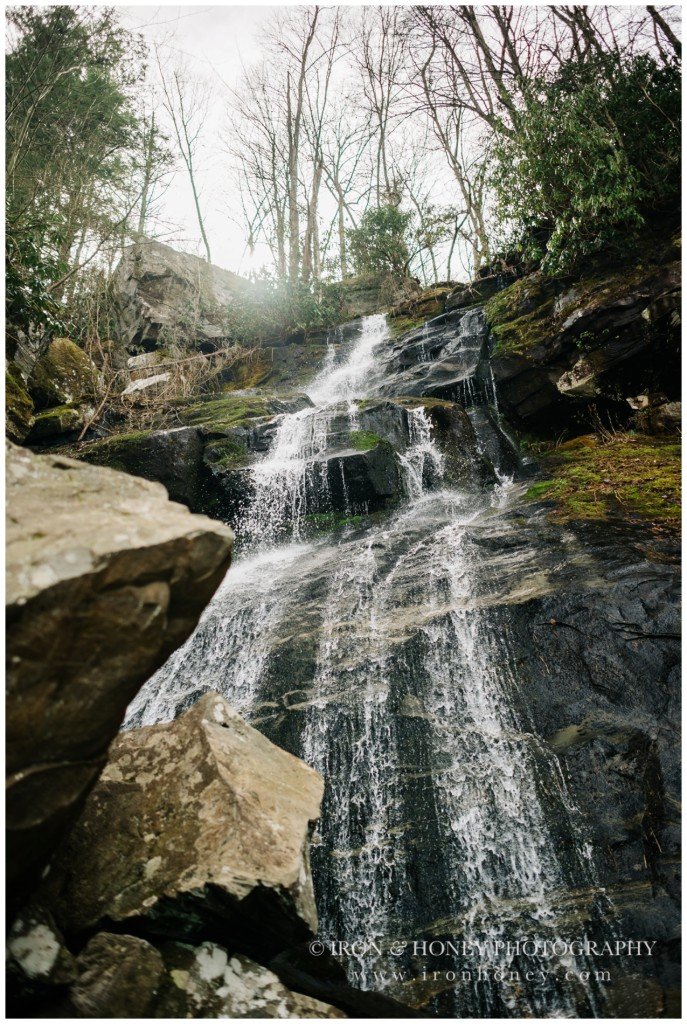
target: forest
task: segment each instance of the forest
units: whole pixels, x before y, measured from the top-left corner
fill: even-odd
[[[185,176],[196,214],[198,251],[211,262],[213,236],[225,231],[239,234],[249,251],[260,245],[265,260],[251,274],[262,282],[261,301],[235,313],[234,334],[250,336],[265,313],[265,296],[276,325],[308,327],[331,323],[338,313],[339,286],[354,276],[415,277],[423,285],[471,278],[489,266],[540,266],[547,275],[568,275],[588,257],[640,247],[647,224],[675,213],[679,194],[680,44],[676,34],[676,7],[494,6],[297,8],[269,11],[260,34],[260,61],[244,68],[235,86],[204,80],[179,55],[125,27],[118,8],[65,6],[9,8],[7,72],[7,296],[10,325],[57,325],[76,338],[107,325],[106,281],[123,247],[141,238],[163,233],[165,192],[173,176]],[[226,165],[226,188],[239,197],[241,219],[220,224],[205,205],[200,185],[209,93],[223,88],[224,123],[212,125]]]

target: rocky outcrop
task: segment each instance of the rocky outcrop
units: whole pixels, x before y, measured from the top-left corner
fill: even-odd
[[[197,1018],[239,1019],[252,1017],[269,1018],[299,1017],[313,1019],[346,1017],[343,1012],[320,1001],[287,989],[271,971],[241,955],[231,955],[223,947],[207,942],[195,948],[181,943],[165,943],[158,949],[145,940],[128,935],[98,933],[87,945],[78,960],[79,977],[69,993],[69,1002],[80,1017]]]
[[[494,336],[492,366],[500,395],[513,422],[540,427],[553,419],[564,426],[590,404],[622,421],[627,418],[626,399],[647,388],[667,392],[669,399],[675,395],[679,343],[680,263],[670,262],[663,265],[634,268],[590,278],[566,288],[535,273],[515,283],[486,303],[486,315]]]
[[[641,391],[661,391],[667,403],[678,401],[680,274],[677,246],[670,245],[647,257],[646,263],[598,269],[574,283],[548,278],[536,271],[516,279],[512,273],[488,274],[455,289],[444,300],[445,312],[403,334],[390,344],[386,358],[384,393],[443,397],[470,405],[494,400],[494,384],[503,410],[516,428],[546,432],[552,424],[568,428],[599,413],[624,426],[630,417],[626,401]],[[676,415],[669,409],[661,431]]]
[[[233,537],[230,528],[189,514],[187,510],[168,501],[163,487],[60,457],[37,456],[9,445],[7,464],[7,675],[8,869],[15,899],[49,857],[65,827],[76,815],[87,792],[97,777],[126,707],[141,684],[190,633],[228,567]]]
[[[236,392],[217,397],[180,413],[196,425],[160,431],[147,431],[118,435],[87,445],[77,455],[90,463],[105,465],[163,483],[173,499],[187,504],[192,511],[209,513],[234,523],[242,513],[253,492],[252,465],[266,453],[283,414],[311,406],[310,400],[304,395],[259,398],[254,392]],[[312,457],[306,481],[308,507],[313,514],[375,512],[389,507],[404,495],[403,454],[415,444],[413,410],[424,409],[445,459],[445,478],[452,482],[472,477],[481,466],[473,429],[465,412],[456,402],[410,397],[358,402],[353,430],[348,406],[335,407],[327,412],[327,447]]]
[[[414,278],[398,278],[391,274],[370,274],[346,279],[340,286],[343,316],[352,318],[377,313],[382,309],[392,307],[421,294],[421,288]]]
[[[152,350],[166,337],[169,342],[214,342],[227,336],[225,321],[227,310],[240,292],[250,290],[249,282],[196,256],[178,251],[157,241],[146,240],[138,242],[126,249],[112,279],[112,288],[118,312],[118,336],[125,346],[143,346]]]
[[[73,934],[86,933],[111,922],[134,924],[152,934],[197,940],[218,935],[233,947],[269,955],[313,935],[317,922],[308,862],[308,836],[319,811],[323,785],[318,775],[245,724],[219,695],[209,692],[175,722],[122,733],[113,743],[106,769],[87,800],[83,814],[53,862],[45,898],[61,929]]]
[[[246,485],[242,478],[234,476],[236,470],[247,465],[256,454],[267,451],[276,416],[304,408],[311,404],[306,395],[288,393],[282,396],[261,395],[253,391],[238,391],[214,396],[178,409],[178,417],[189,425],[160,430],[147,430],[116,434],[81,447],[73,453],[76,457],[92,464],[110,467],[163,484],[173,500],[185,504],[194,512],[209,514],[225,520],[245,498]]]
[[[460,310],[440,315],[391,343],[387,348],[385,358],[383,393],[390,396],[399,395],[427,396],[450,399],[464,399],[468,397],[466,388],[488,365],[488,351],[487,346],[488,330],[483,309],[479,307],[474,309]]]

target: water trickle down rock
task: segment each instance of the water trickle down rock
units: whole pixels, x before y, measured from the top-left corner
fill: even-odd
[[[487,364],[471,399],[479,447],[469,422],[451,401],[397,398],[380,401],[379,392],[395,392],[381,370],[397,344],[381,334],[366,396],[327,410],[323,457],[348,429],[374,431],[374,421],[399,445],[400,412],[420,408],[430,421],[429,444],[438,444],[444,474],[438,483],[424,423],[416,423],[415,444],[398,451],[406,460],[407,495],[391,515],[336,534],[332,542],[285,543],[250,553],[236,591],[223,590],[195,635],[143,691],[134,713],[150,721],[172,715],[196,692],[216,686],[268,736],[306,759],[326,776],[323,812],[313,856],[322,935],[341,940],[376,937],[383,943],[412,936],[496,939],[541,928],[547,938],[564,928],[605,936],[617,917],[625,930],[658,927],[648,889],[632,890],[642,909],[627,894],[627,869],[606,858],[608,827],[600,807],[604,784],[628,807],[644,805],[652,821],[667,820],[660,842],[670,842],[666,810],[655,810],[656,794],[641,796],[628,775],[621,787],[613,770],[616,747],[599,763],[591,740],[569,747],[584,773],[566,771],[564,750],[546,741],[570,720],[601,714],[619,725],[613,741],[624,749],[632,721],[641,721],[641,735],[661,735],[661,763],[670,772],[669,728],[651,690],[637,686],[637,656],[605,621],[624,616],[646,634],[640,652],[668,694],[673,669],[668,608],[671,570],[637,565],[630,548],[550,525],[541,511],[516,503],[522,487],[478,468],[488,451],[497,466],[505,447]],[[543,985],[437,986],[423,982],[420,969],[447,969],[446,960],[407,962],[407,980],[390,990],[405,1001],[447,1015],[602,1013],[604,994],[595,983],[561,979],[559,964]],[[463,456],[476,470],[447,479],[451,461],[439,417],[467,423]],[[348,968],[363,984],[383,985],[373,971],[389,967],[372,956],[352,958]],[[659,930],[669,945],[675,915],[667,895],[655,898],[666,917]],[[460,385],[460,367],[445,365],[439,346],[437,375]],[[555,623],[584,620],[581,627],[541,630],[555,605]],[[641,860],[641,840],[626,831],[618,841]],[[615,964],[614,987],[605,989],[609,1002],[628,978]],[[467,343],[463,369],[473,373],[481,359]],[[668,886],[668,855],[656,854]],[[621,693],[634,695],[627,713],[619,705]],[[244,657],[240,633],[248,634],[251,657]],[[418,347],[418,376],[430,370]],[[663,641],[648,638],[652,630],[667,634]],[[642,965],[650,985],[653,964]],[[608,691],[609,674],[620,689]],[[635,586],[648,598],[638,603]]]

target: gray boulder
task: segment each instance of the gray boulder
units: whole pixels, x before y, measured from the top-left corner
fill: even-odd
[[[250,283],[237,275],[211,264],[196,256],[178,251],[157,241],[143,239],[126,249],[112,279],[112,287],[118,316],[118,334],[126,346],[142,345],[154,348],[163,331],[174,341],[215,341],[226,336],[225,314],[239,293],[250,290]]]
[[[233,535],[230,529],[169,502],[162,486],[60,457],[37,456],[9,444],[7,462],[7,776],[8,875],[16,898],[22,882],[30,882],[51,854],[64,827],[76,817],[85,796],[105,762],[107,748],[121,724],[126,707],[144,681],[187,638],[229,566]]]
[[[222,940],[249,953],[255,948],[264,958],[313,935],[317,922],[308,857],[309,830],[319,813],[323,782],[315,772],[244,723],[220,696],[209,692],[176,721],[120,734],[111,747],[108,764],[87,801],[82,815],[53,862],[43,898],[66,933],[85,933],[111,922],[132,923],[152,934],[196,942],[220,933]]]

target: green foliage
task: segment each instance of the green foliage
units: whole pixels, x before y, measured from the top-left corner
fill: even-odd
[[[21,7],[8,10],[10,49],[6,59],[6,248],[9,284],[7,313],[11,323],[24,329],[30,325],[54,328],[61,315],[59,305],[69,287],[76,254],[93,253],[104,239],[121,238],[135,200],[135,184],[132,173],[138,126],[134,110],[134,89],[145,71],[143,41],[120,27],[115,9],[71,6]]]
[[[410,228],[411,214],[400,210],[396,204],[370,208],[363,216],[358,227],[347,231],[351,255],[358,274],[390,273],[399,277],[406,276],[411,256],[407,236]]]
[[[669,209],[679,198],[680,164],[680,72],[676,62],[660,65],[646,54],[619,64],[616,59],[606,56],[567,63],[554,81],[535,80],[526,89],[523,108],[516,117],[514,134],[497,138],[492,181],[496,196],[498,218],[503,228],[510,227],[523,257],[540,262],[543,270],[550,274],[570,272],[589,256],[600,251],[621,251],[638,236],[650,211]]]
[[[15,236],[8,231],[6,237],[5,281],[6,285],[6,316],[8,325],[27,331],[31,328],[41,330],[63,330],[62,310],[50,291],[50,285],[59,275],[59,263],[55,258],[43,252],[35,237],[30,233],[19,233]]]

